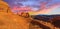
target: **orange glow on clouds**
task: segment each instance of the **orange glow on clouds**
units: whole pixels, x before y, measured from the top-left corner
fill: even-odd
[[[44,14],[48,14],[53,10],[59,6],[60,6],[60,5],[57,4],[56,6],[55,4],[49,7],[50,8],[45,8],[45,5],[42,5],[40,10],[36,11],[31,10],[33,9],[33,8],[25,6],[26,7],[16,7],[18,6],[12,7],[14,8],[11,10],[15,11],[13,10],[19,10],[17,11],[20,15],[21,11],[26,12],[26,11],[29,12],[30,15],[35,15]]]
[[[45,14],[47,15],[48,14],[53,10],[56,8],[58,8],[60,5],[52,5],[50,8],[46,9],[42,9],[41,11],[35,12],[28,12],[32,15],[34,15]]]
[[[16,13],[21,14],[21,12],[28,12],[32,11],[32,8],[28,7],[18,7],[16,6],[12,8],[12,12],[13,11]]]
[[[13,10],[22,10],[25,11],[23,10],[32,11],[30,7],[18,7],[16,6],[11,9]]]

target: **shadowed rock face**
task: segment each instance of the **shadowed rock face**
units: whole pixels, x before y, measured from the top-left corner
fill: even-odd
[[[56,27],[59,27],[60,29],[60,20],[57,20],[51,23]]]
[[[39,28],[46,29],[51,29],[49,27],[42,24],[38,22],[33,20],[32,22],[31,20],[30,29],[39,29],[37,28],[41,29]]]
[[[23,12],[22,11],[21,16],[26,18],[30,17],[28,12]]]
[[[52,24],[56,27],[60,28],[60,16],[55,16],[51,21]]]

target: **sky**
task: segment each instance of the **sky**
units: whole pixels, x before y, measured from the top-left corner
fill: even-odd
[[[32,15],[34,15],[45,14],[49,15],[54,14],[60,14],[60,0],[5,0],[3,1],[7,2],[12,10],[12,12],[17,13],[15,12],[20,12],[18,13],[25,11],[23,12],[28,12]]]

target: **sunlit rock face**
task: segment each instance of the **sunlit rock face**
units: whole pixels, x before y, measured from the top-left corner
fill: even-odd
[[[0,29],[28,29],[29,28],[29,24],[28,19],[31,19],[29,18],[24,18],[15,14],[14,14],[11,12],[9,7],[8,4],[2,1],[0,1]]]
[[[40,29],[39,25],[41,25],[41,26],[43,25],[43,26],[48,26],[48,27],[51,27],[52,25],[49,25],[47,22],[44,22],[44,21],[34,21],[34,20],[32,21],[31,18],[24,18],[24,17],[22,17],[22,16],[26,16],[26,14],[25,13],[22,16],[18,16],[18,15],[14,14],[10,11],[10,9],[7,3],[3,2],[3,1],[0,1],[0,29],[29,29],[29,27],[33,28],[33,29]],[[34,22],[38,25],[38,28],[34,28],[32,26],[36,27],[34,26]],[[46,28],[44,27],[44,29]],[[31,21],[32,21],[32,22]],[[34,21],[34,22],[33,21]],[[30,22],[31,22],[31,23]],[[38,23],[39,22],[39,23]],[[32,23],[33,23],[33,24]],[[47,24],[46,23],[47,23]],[[31,24],[32,24],[32,25]],[[29,26],[30,25],[30,26]],[[43,28],[43,27],[42,27]]]

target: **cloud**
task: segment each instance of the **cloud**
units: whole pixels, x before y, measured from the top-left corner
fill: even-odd
[[[28,6],[32,8],[34,11],[36,8],[36,12],[37,10],[43,12],[41,10],[45,11],[49,11],[47,10],[46,9],[53,7],[55,4],[57,7],[57,4],[60,4],[60,0],[3,0],[5,1],[12,7],[16,6],[20,7],[18,6]],[[39,11],[39,13],[40,13],[40,12]],[[44,9],[45,9],[45,10],[44,10]]]

